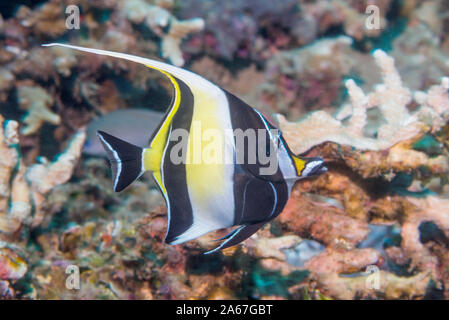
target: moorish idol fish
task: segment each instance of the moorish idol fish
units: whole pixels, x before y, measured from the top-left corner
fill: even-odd
[[[112,167],[115,192],[121,191],[147,171],[151,171],[166,201],[168,216],[168,226],[165,242],[169,244],[180,244],[215,230],[236,226],[234,230],[219,240],[223,242],[215,249],[206,253],[214,252],[238,244],[254,234],[257,230],[280,214],[288,200],[294,183],[303,178],[320,175],[327,170],[321,158],[305,158],[294,155],[287,145],[281,133],[274,134],[275,128],[262,113],[251,107],[237,97],[200,76],[189,71],[162,62],[126,54],[62,44],[53,43],[45,46],[61,46],[91,53],[125,59],[160,71],[170,80],[174,91],[173,100],[162,121],[152,136],[148,148],[142,148],[131,144],[102,131],[97,133],[107,153]],[[248,129],[265,132],[267,147],[251,151],[249,143],[237,147],[236,139],[214,139],[207,145],[197,145],[194,130],[198,123],[204,131],[209,129],[223,133],[240,129],[245,133]],[[207,162],[200,157],[200,161],[182,161],[176,164],[172,157],[173,153],[179,152],[178,129],[182,129],[188,134],[186,145],[186,158],[190,159],[203,154],[209,146],[215,144],[215,150],[224,150],[224,154],[232,154],[231,161]],[[261,173],[266,164],[262,162],[262,156],[274,156],[278,166],[269,174]],[[256,152],[256,162],[246,161]],[[237,161],[237,155],[242,152],[244,161]],[[264,140],[258,136],[258,143]]]

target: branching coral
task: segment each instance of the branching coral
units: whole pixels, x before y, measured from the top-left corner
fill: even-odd
[[[60,123],[60,117],[49,109],[53,104],[53,97],[47,93],[46,90],[38,86],[31,86],[23,85],[18,88],[18,101],[21,108],[28,111],[23,121],[26,126],[20,131],[25,135],[35,134],[41,127],[44,122],[48,122],[56,125]]]
[[[375,92],[367,96],[353,80],[345,81],[351,101],[351,105],[344,106],[339,115],[335,118],[327,113],[322,111],[315,112],[296,124],[288,123],[282,115],[278,117],[283,132],[295,132],[300,133],[313,132],[313,137],[302,136],[297,138],[288,134],[293,150],[298,153],[303,153],[315,146],[325,142],[334,142],[338,144],[351,146],[357,149],[378,151],[387,149],[402,141],[410,140],[422,134],[428,124],[425,120],[425,115],[433,115],[438,118],[441,125],[447,117],[449,98],[444,90],[449,83],[449,78],[444,78],[441,86],[430,91],[432,103],[412,115],[407,109],[407,105],[412,102],[412,93],[403,86],[401,79],[394,66],[394,60],[378,49],[373,55],[382,71],[384,83],[376,88]],[[366,137],[363,130],[367,124],[366,110],[375,106],[379,108],[384,118],[387,123],[378,128],[377,138]],[[349,114],[348,124],[343,124],[342,120]],[[351,111],[347,110],[352,107]]]
[[[27,169],[26,178],[31,187],[34,209],[35,211],[32,226],[36,226],[40,224],[45,214],[43,210],[46,195],[56,186],[67,182],[70,178],[81,154],[86,136],[86,132],[82,129],[73,136],[64,152],[60,154],[54,162],[47,162],[45,159],[44,163],[33,165]]]
[[[361,151],[377,151],[388,150],[384,156],[377,153],[352,154],[355,158],[353,162],[347,161],[350,166],[356,168],[366,176],[373,175],[368,167],[376,167],[378,171],[387,171],[391,169],[404,170],[425,166],[433,168],[434,172],[445,172],[449,169],[446,161],[441,157],[431,159],[423,153],[411,149],[410,145],[418,140],[428,131],[435,132],[442,128],[449,118],[449,96],[447,92],[449,85],[449,78],[443,78],[441,85],[432,87],[427,94],[420,92],[413,93],[403,85],[400,77],[394,66],[394,60],[382,51],[378,50],[373,54],[381,70],[384,83],[376,87],[375,91],[367,96],[357,84],[352,80],[345,81],[351,101],[351,105],[345,105],[335,118],[323,110],[313,113],[297,123],[290,123],[282,116],[278,116],[281,129],[286,133],[287,140],[292,149],[297,153],[304,153],[312,148],[325,142],[332,142],[344,146],[349,146]],[[376,106],[380,111],[386,123],[380,125],[377,129],[376,137],[370,137],[365,134],[365,128],[368,122],[367,110]],[[417,111],[411,113],[406,107],[414,100],[422,105]]]
[[[287,141],[295,152],[324,155],[329,161],[337,164],[327,174],[312,182],[302,182],[294,192],[284,211],[273,225],[282,230],[283,237],[273,238],[272,234],[264,232],[247,241],[242,247],[247,252],[260,260],[261,265],[268,270],[279,271],[286,278],[296,271],[306,269],[310,272],[309,279],[315,281],[311,287],[330,297],[342,299],[365,298],[380,298],[395,299],[424,297],[432,282],[440,289],[447,283],[447,272],[444,266],[447,260],[445,249],[422,243],[420,228],[423,223],[431,221],[448,237],[449,231],[447,206],[447,200],[435,196],[416,198],[399,179],[387,178],[386,173],[405,171],[417,174],[418,170],[425,170],[431,175],[446,174],[449,170],[447,155],[442,151],[437,156],[416,150],[412,147],[427,134],[441,135],[449,118],[449,78],[443,78],[440,85],[433,86],[426,92],[413,92],[404,85],[394,65],[394,59],[378,49],[373,55],[381,71],[383,84],[376,86],[373,93],[367,94],[352,80],[345,81],[351,104],[344,105],[335,117],[323,111],[316,112],[297,123],[289,123],[280,115],[280,125]],[[283,249],[290,247],[275,244],[285,243],[294,246],[294,242],[285,242],[285,234],[292,234],[318,241],[326,245],[326,250],[307,261],[303,269],[288,264]],[[394,225],[401,227],[402,242],[386,249],[386,256],[373,249],[357,249],[358,245],[369,235],[368,223]],[[376,108],[383,117],[383,122],[377,123],[375,135],[371,135],[366,131],[371,119],[367,111]],[[333,198],[344,206],[312,200],[305,196],[305,192],[319,193]],[[382,269],[376,275],[378,284],[375,289],[367,285],[371,278],[365,271],[374,265]],[[408,271],[406,276],[391,271],[384,262],[387,258]],[[288,291],[293,295],[302,287],[292,286]],[[408,110],[412,103],[419,105],[415,112]]]
[[[156,5],[149,4],[143,0],[132,0],[124,2],[123,9],[124,13],[131,22],[138,24],[143,23],[159,36],[163,39],[161,45],[163,57],[168,58],[174,65],[181,66],[184,64],[184,60],[180,46],[182,40],[190,34],[201,31],[204,27],[204,20],[200,18],[196,18],[183,21],[176,19],[170,12],[163,8]],[[163,30],[167,28],[168,32]]]
[[[81,153],[85,138],[85,131],[82,130],[74,135],[66,150],[58,156],[56,160],[52,162],[48,162],[42,158],[43,164],[36,164],[27,168],[21,158],[18,149],[18,123],[14,121],[5,121],[1,116],[0,121],[2,128],[0,131],[0,147],[2,156],[2,160],[0,170],[1,173],[0,232],[7,234],[12,234],[16,232],[26,223],[33,226],[38,226],[42,220],[44,213],[43,208],[46,195],[56,186],[64,183],[70,179],[74,168]],[[29,217],[33,210],[33,218],[29,221]]]
[[[52,38],[62,35],[71,41],[83,45],[155,58],[161,55],[168,58],[175,64],[184,64],[184,57],[180,49],[181,41],[194,32],[201,30],[204,25],[203,19],[198,18],[185,20],[177,19],[171,12],[175,9],[173,1],[119,1],[113,0],[92,2],[80,1],[77,5],[80,10],[80,26],[83,32],[65,27],[67,16],[65,9],[74,3],[69,0],[51,0],[39,6],[29,7],[22,5],[13,16],[9,16],[2,24],[0,46],[0,101],[9,105],[11,97],[18,97],[21,108],[27,109],[29,113],[21,132],[26,135],[34,135],[40,128],[43,121],[59,125],[57,139],[60,143],[69,135],[69,131],[86,124],[95,112],[102,113],[108,111],[109,106],[122,107],[122,98],[132,105],[163,108],[165,103],[153,98],[149,104],[146,94],[156,94],[162,99],[166,94],[164,90],[170,84],[164,82],[165,78],[157,73],[149,72],[144,68],[115,59],[108,60],[101,57],[88,57],[75,54],[73,50],[57,49],[42,49],[41,44]],[[105,67],[113,72],[105,82],[99,80],[100,75],[99,71]],[[146,29],[138,26],[139,20],[155,33],[149,35]],[[123,81],[129,82],[131,90],[123,90]],[[37,90],[22,89],[20,87],[33,87]],[[100,88],[90,93],[88,88]],[[159,36],[162,41],[156,41],[154,35]],[[102,102],[101,108],[93,102]],[[16,87],[17,94],[10,95]],[[36,110],[31,114],[31,104]],[[57,115],[49,111],[57,110]],[[130,93],[122,95],[125,91]],[[85,33],[86,37],[80,35]]]
[[[251,255],[260,258],[267,259],[265,258],[276,259],[281,261],[285,261],[285,254],[283,254],[281,250],[291,248],[299,244],[303,240],[295,235],[291,235],[275,238],[269,238],[260,236],[256,236],[244,246],[250,250]]]
[[[49,37],[56,37],[61,35],[66,32],[65,15],[64,17],[65,6],[59,1],[50,1],[37,10],[33,11],[29,8],[25,6],[21,6],[17,14],[17,16],[20,20],[23,26],[30,29],[32,32],[38,36]]]
[[[200,31],[204,28],[204,22],[201,18],[197,18],[189,20],[184,21],[180,21],[172,17],[169,32],[163,37],[161,46],[162,50],[163,57],[168,58],[174,65],[179,66],[184,65],[184,59],[180,47],[181,41],[190,34]]]
[[[18,147],[18,123],[14,121],[5,121],[0,115],[0,153],[2,154],[0,168],[0,239],[7,241],[22,241],[19,233],[24,226],[37,227],[45,215],[44,209],[46,196],[54,187],[68,181],[80,156],[85,137],[85,132],[81,131],[74,135],[65,152],[61,153],[54,162],[45,164],[36,164],[28,168],[23,164]],[[26,263],[14,248],[9,248],[6,242],[1,242],[0,249],[0,280],[16,280],[22,277],[27,269]]]

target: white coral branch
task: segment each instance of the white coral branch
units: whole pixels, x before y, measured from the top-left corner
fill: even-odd
[[[138,24],[143,23],[149,27],[155,33],[162,38],[161,42],[162,56],[169,59],[175,66],[181,66],[185,63],[180,47],[181,41],[190,34],[203,30],[205,24],[203,19],[197,18],[181,21],[175,18],[170,12],[163,8],[156,5],[149,4],[143,0],[129,0],[123,3],[123,11],[128,19],[133,22]],[[163,29],[168,27],[168,32],[163,31]]]
[[[376,151],[388,149],[401,142],[418,138],[430,125],[434,131],[441,128],[449,118],[449,78],[444,78],[441,85],[432,87],[427,94],[421,93],[413,94],[408,88],[404,87],[400,76],[394,65],[394,59],[381,50],[376,50],[373,55],[382,73],[383,83],[376,87],[374,92],[366,96],[353,80],[348,80],[346,84],[352,108],[350,113],[345,105],[344,109],[344,115],[340,114],[334,117],[324,111],[320,111],[310,114],[304,119],[296,123],[290,123],[281,115],[277,116],[281,129],[293,151],[299,154],[304,153],[312,148],[325,142],[332,142],[353,147],[360,150],[367,150]],[[378,128],[377,137],[366,137],[363,131],[367,124],[367,117],[366,110],[377,106],[387,123]],[[406,106],[413,101],[413,97],[423,105],[412,115]],[[341,121],[349,115],[349,120],[346,125]]]
[[[85,130],[82,129],[73,136],[69,143],[68,147],[52,162],[47,162],[43,164],[36,164],[27,168],[21,159],[17,146],[19,142],[17,128],[18,130],[18,123],[14,121],[6,121],[0,116],[0,156],[0,234],[11,234],[19,230],[21,226],[27,223],[33,209],[34,211],[32,226],[38,226],[44,217],[45,213],[44,207],[47,194],[56,186],[67,182],[71,177],[76,164],[81,155],[82,149],[86,136]]]
[[[56,125],[60,123],[60,116],[49,109],[53,103],[53,99],[43,88],[36,86],[20,86],[18,89],[18,101],[21,108],[28,111],[23,121],[25,126],[22,130],[22,134],[27,135],[37,133],[45,121],[46,122]]]
[[[26,177],[31,186],[35,210],[34,217],[33,226],[39,225],[44,217],[43,207],[45,202],[46,195],[56,186],[64,183],[68,181],[72,175],[75,166],[82,152],[83,145],[86,138],[86,133],[83,128],[72,137],[66,150],[57,156],[55,161],[50,163],[36,164],[27,169]]]

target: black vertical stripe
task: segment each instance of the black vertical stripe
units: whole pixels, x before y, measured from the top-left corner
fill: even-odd
[[[234,186],[235,202],[236,208],[234,225],[242,225],[255,224],[264,221],[269,221],[280,215],[288,200],[288,187],[286,183],[282,183],[270,182],[253,177],[247,174],[236,174],[234,181]]]
[[[188,190],[186,178],[186,170],[185,163],[175,164],[170,160],[171,148],[180,142],[167,140],[168,144],[164,159],[162,159],[163,163],[163,180],[167,193],[170,209],[170,224],[165,241],[169,243],[175,240],[175,238],[189,229],[193,223],[193,215]],[[173,130],[181,128],[189,132],[193,117],[194,99],[192,92],[182,80],[175,78],[179,86],[181,95],[179,108],[172,120],[170,135]]]
[[[245,161],[241,165],[244,171],[249,172],[253,175],[261,178],[265,180],[280,182],[284,180],[279,166],[274,174],[260,176],[260,169],[264,167],[268,167],[268,165],[262,165],[259,159],[259,147],[258,149],[259,142],[258,131],[263,129],[266,133],[265,138],[265,142],[270,143],[274,143],[270,140],[270,136],[265,124],[258,113],[244,102],[230,93],[225,91],[228,100],[230,111],[233,130],[240,129],[244,132],[249,129],[255,130],[256,140],[256,163],[250,163],[248,162],[251,150],[247,142],[244,145],[243,150],[237,149],[240,146],[236,146],[236,153],[243,153]],[[278,129],[271,125],[267,122],[271,129]]]
[[[250,148],[246,142],[242,150],[238,150],[236,144],[236,152],[242,152],[244,155],[245,163],[235,165],[234,182],[235,213],[234,220],[234,224],[250,224],[273,219],[281,213],[287,202],[289,191],[279,166],[274,174],[261,176],[259,171],[263,166],[258,159],[258,147],[256,147],[256,158],[257,160],[255,164],[248,163]],[[234,130],[239,128],[243,131],[250,129],[256,130],[256,143],[259,144],[258,135],[258,129],[266,130],[266,141],[269,141],[269,134],[263,121],[258,113],[251,107],[234,95],[224,90],[229,104],[232,126]],[[273,190],[270,181],[274,187],[277,197],[273,194]],[[267,122],[271,129],[277,129],[268,122]]]
[[[279,183],[273,182],[273,185],[277,193],[277,204],[274,211],[273,215],[271,216],[269,220],[271,220],[277,217],[283,210],[289,199],[289,192],[287,184],[285,182]]]

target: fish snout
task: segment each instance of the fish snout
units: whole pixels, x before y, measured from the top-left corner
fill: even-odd
[[[324,173],[328,171],[328,169],[325,165],[325,163],[323,159],[319,157],[315,158],[311,158],[307,163],[303,171],[303,177],[314,177],[319,176]]]

